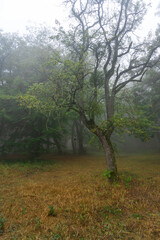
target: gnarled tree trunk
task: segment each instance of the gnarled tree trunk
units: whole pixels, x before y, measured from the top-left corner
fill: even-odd
[[[108,177],[111,183],[112,182],[117,181],[118,179],[117,165],[116,162],[115,153],[110,139],[113,131],[113,127],[111,126],[110,132],[106,133],[102,130],[95,124],[94,120],[92,120],[88,121],[86,117],[83,113],[80,114],[81,118],[85,126],[98,137],[103,147],[107,164],[108,176]]]
[[[107,164],[108,176],[109,180],[112,182],[117,181],[118,179],[117,165],[116,162],[115,153],[111,142],[110,139],[105,136],[101,133],[100,135],[97,135],[99,139],[102,144],[104,151]]]

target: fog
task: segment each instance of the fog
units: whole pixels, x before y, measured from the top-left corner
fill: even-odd
[[[94,131],[88,131],[84,125],[76,112],[61,110],[61,106],[64,102],[58,92],[69,92],[75,84],[69,82],[67,87],[62,81],[63,75],[59,78],[62,60],[66,60],[69,55],[70,62],[70,56],[67,48],[62,47],[58,38],[57,33],[53,27],[55,26],[55,19],[59,19],[64,27],[69,28],[65,22],[69,9],[64,7],[60,1],[22,1],[18,0],[14,1],[4,0],[1,5],[0,26],[2,30],[0,33],[0,49],[1,53],[0,60],[0,150],[1,154],[18,153],[30,153],[34,155],[48,152],[59,153],[65,153],[70,152],[78,154],[82,154],[93,151],[102,152],[102,148],[99,143],[98,137],[93,135]],[[115,148],[118,153],[125,153],[156,152],[160,151],[159,146],[159,129],[158,129],[160,113],[158,104],[159,100],[159,77],[160,79],[159,64],[147,73],[144,78],[144,83],[138,89],[134,85],[125,91],[132,95],[130,98],[133,103],[133,111],[140,109],[141,118],[143,123],[139,130],[123,128],[119,124],[120,134],[116,133],[113,137]],[[139,31],[144,38],[150,30],[155,31],[159,17],[154,16],[157,10],[158,2],[154,1]],[[95,106],[96,118],[97,122],[103,119],[105,106],[104,101],[99,100],[102,106]],[[122,95],[118,95],[117,99],[124,101],[124,108],[129,109],[127,97],[123,92]],[[90,74],[86,84],[90,92],[89,83],[92,79],[92,74]],[[69,81],[70,77],[71,73],[65,72],[65,81]],[[102,92],[104,89],[100,87],[100,99],[104,98]],[[92,55],[86,60],[89,66],[89,62]],[[87,108],[87,117],[91,114]],[[89,100],[84,97],[84,104]],[[103,84],[104,79],[102,76],[100,80]],[[65,100],[67,101],[68,95],[66,93]],[[117,124],[116,119],[114,124]],[[125,134],[122,133],[124,129]],[[85,93],[87,96],[86,88]]]
[[[64,26],[68,27],[68,19],[67,19],[69,12],[69,8],[63,5],[64,0],[45,0],[47,1],[41,0],[33,0],[35,1],[27,0],[13,0],[15,1],[9,0],[1,0],[0,21],[0,28],[6,32],[18,32],[22,34],[26,31],[26,26],[41,25],[45,25],[51,28],[55,27],[55,20],[57,19]],[[150,4],[148,11],[144,19],[141,29],[138,34],[143,36],[147,35],[150,31],[154,32],[159,22],[159,16],[154,14],[158,11],[157,10],[159,2],[158,0],[153,1],[149,0],[145,0],[145,3]],[[111,6],[111,1],[108,1]]]

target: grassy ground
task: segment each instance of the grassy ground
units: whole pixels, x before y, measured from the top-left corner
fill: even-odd
[[[36,239],[41,240],[56,240],[60,239],[69,240],[117,240],[121,239],[126,240],[156,240],[160,239],[160,155],[150,155],[144,156],[134,155],[132,156],[124,156],[118,158],[118,168],[121,175],[121,180],[118,184],[110,185],[103,175],[106,166],[104,157],[100,156],[94,157],[89,156],[77,157],[70,156],[54,157],[49,156],[37,163],[23,162],[19,163],[14,160],[5,163],[1,160],[0,168],[0,239],[5,240],[32,240]]]

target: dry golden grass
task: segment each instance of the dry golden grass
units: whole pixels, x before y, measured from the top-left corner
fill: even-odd
[[[89,156],[79,157],[68,156],[58,157],[53,157],[58,164],[42,165],[34,164],[33,166],[25,164],[0,165],[0,180],[1,184],[0,193],[0,211],[1,217],[7,220],[4,224],[4,231],[0,238],[3,240],[32,240],[36,239],[53,240],[59,239],[72,240],[117,240],[121,239],[126,240],[132,239],[139,240],[160,240],[160,156],[156,155],[149,155],[147,156],[141,156],[119,157],[118,162],[118,167],[121,174],[121,180],[119,184],[110,185],[103,175],[106,165],[103,157],[93,157]],[[54,210],[55,216],[48,216],[49,210],[49,206],[53,206]]]

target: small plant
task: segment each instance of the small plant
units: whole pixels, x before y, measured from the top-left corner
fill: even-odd
[[[133,216],[131,217],[138,219],[143,219],[143,216],[140,214],[135,213],[131,215]]]
[[[105,170],[104,174],[103,175],[104,177],[108,177],[110,179],[112,176],[113,170],[107,171],[109,170]]]
[[[86,220],[86,215],[84,213],[80,213],[79,215],[79,219],[81,224],[84,225]]]
[[[36,228],[39,228],[41,224],[40,219],[39,217],[34,220],[36,224]]]
[[[130,187],[130,185],[132,178],[133,177],[129,176],[125,178],[124,181],[126,187]]]
[[[53,206],[51,206],[53,205],[49,206],[49,209],[48,216],[54,216],[54,217],[58,215],[56,214]]]
[[[24,215],[26,213],[26,209],[28,208],[24,207],[22,209],[22,214]]]
[[[124,183],[126,188],[128,188],[132,186],[130,185],[132,180],[132,176],[126,175],[128,174],[124,174],[122,175],[123,181]]]
[[[0,217],[0,235],[3,234],[4,230],[4,224],[6,221],[7,220],[3,218],[1,214]]]
[[[52,239],[53,240],[57,240],[61,239],[61,235],[57,234],[56,233]]]
[[[119,208],[117,208],[109,206],[104,206],[103,211],[103,213],[107,213],[110,214],[108,213],[115,215],[121,215],[122,214],[122,210]]]

